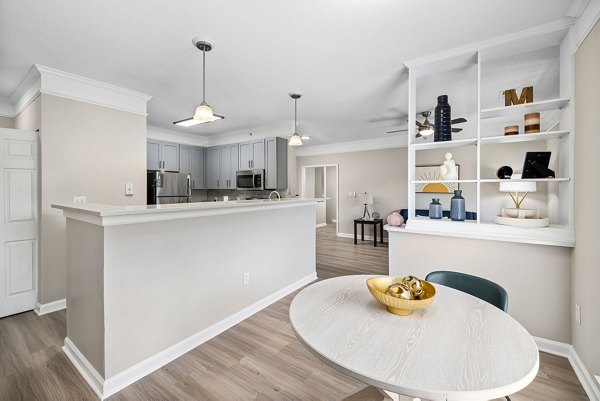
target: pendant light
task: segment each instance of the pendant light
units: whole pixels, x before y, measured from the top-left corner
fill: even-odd
[[[215,120],[212,109],[205,101],[205,91],[206,87],[205,80],[205,56],[207,52],[212,50],[213,46],[210,42],[196,38],[192,40],[194,44],[202,53],[202,102],[196,109],[193,119],[200,122],[209,122]]]
[[[294,123],[294,132],[292,136],[290,137],[289,142],[289,146],[302,146],[303,144],[302,140],[298,133],[297,132],[297,100],[303,95],[296,93],[289,93],[290,97],[295,100],[294,101],[295,114]]]

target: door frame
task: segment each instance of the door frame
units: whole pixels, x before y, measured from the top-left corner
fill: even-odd
[[[327,197],[327,180],[326,167],[336,167],[335,177],[336,175],[336,184],[335,188],[336,194],[336,236],[339,236],[339,228],[340,224],[339,217],[339,206],[340,202],[339,191],[339,163],[333,163],[331,164],[303,165],[301,172],[301,183],[300,190],[301,198],[304,198],[306,182],[306,169],[311,168],[325,167],[324,176],[324,185],[325,197]]]

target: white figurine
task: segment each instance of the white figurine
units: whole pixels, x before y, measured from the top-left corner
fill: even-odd
[[[446,160],[444,162],[440,167],[440,178],[443,180],[458,180],[458,170],[454,160],[452,160],[452,153],[446,153],[445,156]]]

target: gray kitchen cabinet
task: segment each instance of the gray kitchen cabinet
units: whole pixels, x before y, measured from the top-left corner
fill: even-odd
[[[283,189],[287,188],[288,171],[288,150],[287,139],[277,137],[275,138],[270,138],[265,140],[266,160],[265,172],[266,176],[265,183],[265,189]]]
[[[264,169],[265,167],[265,144],[264,139],[242,142],[239,145],[239,170]]]
[[[205,184],[207,189],[215,189],[219,188],[220,154],[220,147],[216,146],[214,147],[206,148],[205,171]]]
[[[224,145],[219,147],[219,176],[218,189],[236,189],[236,173],[238,169],[239,152],[239,148],[238,144],[234,144],[230,145]]]
[[[205,148],[192,148],[191,164],[192,184],[192,189],[203,189],[205,186],[205,172],[204,168],[205,164],[204,162],[205,156]]]
[[[185,146],[181,145],[180,148],[180,152],[179,159],[180,163],[179,172],[184,173],[189,173],[191,176],[192,189],[204,189],[204,148]]]
[[[147,170],[158,170],[160,167],[159,163],[161,159],[160,158],[160,144],[155,142],[147,142]]]
[[[159,170],[162,163],[166,171],[177,172],[179,171],[179,145],[172,143],[153,141],[147,141],[147,170]]]

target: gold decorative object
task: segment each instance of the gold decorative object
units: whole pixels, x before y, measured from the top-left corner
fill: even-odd
[[[533,86],[522,87],[521,93],[519,97],[517,97],[516,89],[508,89],[504,91],[505,101],[505,106],[509,106],[516,105],[533,102]]]
[[[420,280],[412,275],[405,277],[390,277],[372,278],[367,280],[367,286],[370,292],[376,300],[383,304],[389,312],[398,315],[404,316],[412,314],[415,310],[425,308],[433,301],[436,292],[434,286],[430,283],[424,280]]]

